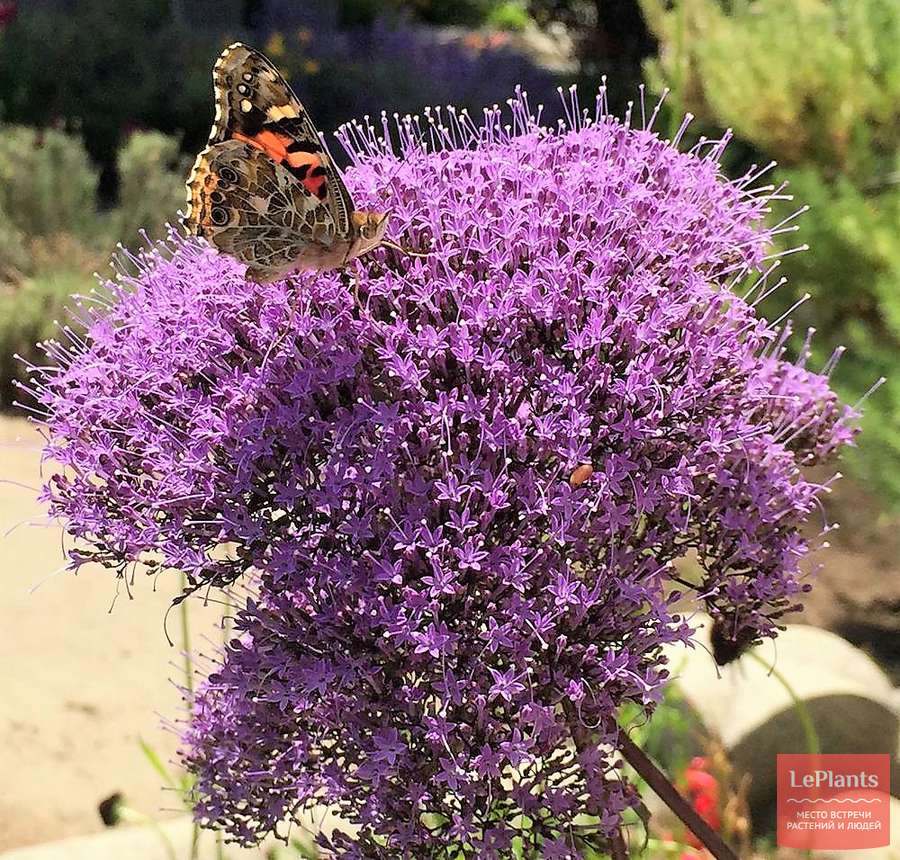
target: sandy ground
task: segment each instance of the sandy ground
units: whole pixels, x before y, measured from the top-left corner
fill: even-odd
[[[2,417],[0,424],[0,561],[3,585],[0,619],[3,643],[0,653],[0,850],[103,829],[95,808],[100,800],[122,790],[137,809],[165,816],[178,800],[160,788],[160,780],[139,749],[138,738],[143,738],[170,760],[177,740],[160,727],[160,713],[169,717],[181,712],[181,694],[170,679],[183,680],[180,650],[167,645],[162,618],[178,583],[138,580],[133,601],[122,591],[110,610],[117,592],[113,575],[103,569],[84,569],[79,576],[57,572],[62,564],[61,530],[48,525],[32,489],[13,485],[10,480],[35,488],[39,482],[39,438],[26,422]],[[192,607],[192,635],[218,637],[212,608]],[[179,631],[178,616],[172,612],[168,630],[175,639]]]

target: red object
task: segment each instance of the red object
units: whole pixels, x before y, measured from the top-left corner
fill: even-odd
[[[717,779],[707,771],[708,763],[704,757],[694,757],[685,772],[685,780],[687,787],[688,799],[699,816],[717,832],[721,825],[719,809],[720,788]],[[702,843],[694,834],[689,832],[687,836],[688,843],[697,848],[702,848]],[[682,855],[681,860],[691,860],[692,854]]]

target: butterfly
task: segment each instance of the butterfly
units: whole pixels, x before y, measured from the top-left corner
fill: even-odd
[[[300,270],[328,270],[338,268],[385,243],[388,213],[356,210],[350,195],[306,111],[281,74],[264,55],[239,42],[222,51],[213,68],[215,117],[207,146],[198,155],[187,182],[187,211],[182,220],[188,232],[205,238],[213,247],[247,265],[247,278],[264,284]]]

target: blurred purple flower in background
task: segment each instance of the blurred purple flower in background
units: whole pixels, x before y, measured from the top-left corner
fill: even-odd
[[[356,839],[335,835],[332,848],[342,857],[577,857],[615,832],[634,795],[614,764],[617,708],[629,700],[652,712],[667,678],[662,645],[688,639],[684,608],[705,608],[735,642],[770,636],[805,588],[798,565],[808,548],[801,531],[820,490],[798,467],[831,456],[853,433],[825,378],[782,360],[780,335],[731,286],[752,284],[766,264],[768,234],[760,225],[771,189],[752,190],[752,177],[727,183],[717,167],[724,140],[681,153],[652,133],[605,116],[602,93],[590,121],[570,102],[568,126],[542,131],[519,96],[509,117],[491,111],[477,128],[464,113],[430,112],[393,130],[348,126],[341,134],[356,163],[346,176],[358,205],[389,209],[394,238],[428,256],[414,259],[383,248],[352,269],[265,286],[248,283],[239,264],[179,238],[132,261],[137,268],[111,285],[112,303],[91,315],[87,342],[48,346],[60,369],[34,373],[47,416],[47,456],[61,466],[44,491],[51,510],[79,541],[71,566],[94,560],[128,576],[132,565],[185,571],[192,588],[243,581],[251,593],[237,615],[235,636],[197,694],[183,738],[183,760],[196,777],[197,816],[250,844],[302,810],[328,803],[359,829]],[[692,550],[701,571],[692,582],[672,565]]]
[[[452,104],[476,109],[506,99],[517,85],[550,101],[554,120],[559,114],[554,96],[559,75],[539,64],[503,32],[486,36],[474,31],[428,26],[389,12],[364,16],[365,23],[344,22],[337,3],[321,0],[313,4],[282,0],[268,0],[262,13],[255,17],[255,30],[249,42],[262,38],[260,44],[286,74],[322,128],[334,128],[351,117],[379,113],[382,109],[403,114],[417,110],[422,104]],[[280,51],[264,39],[275,34]]]

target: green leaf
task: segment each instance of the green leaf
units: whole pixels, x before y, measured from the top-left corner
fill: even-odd
[[[179,789],[180,787],[154,748],[149,745],[146,741],[139,737],[138,740],[139,745],[145,757],[153,768],[168,786],[174,789]]]

